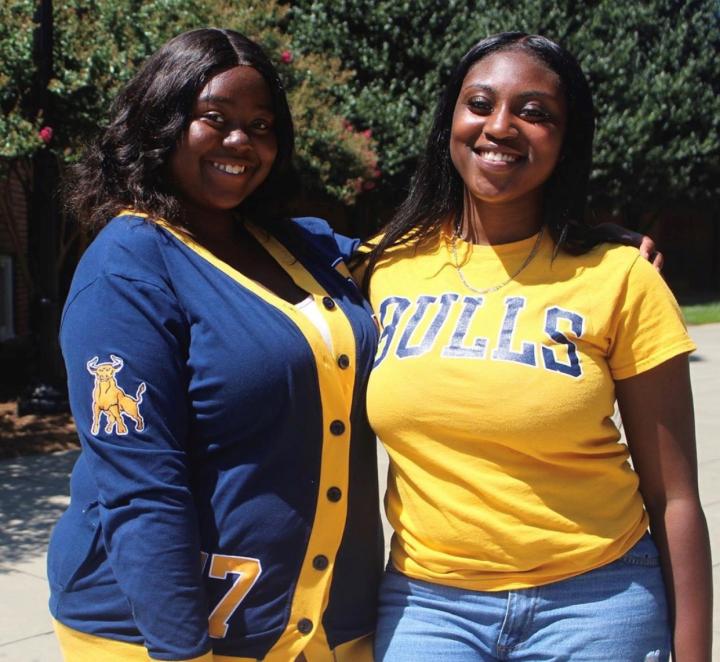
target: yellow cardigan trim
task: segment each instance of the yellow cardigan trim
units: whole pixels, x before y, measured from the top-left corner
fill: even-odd
[[[315,325],[294,306],[218,258],[189,235],[161,219],[151,219],[200,256],[247,289],[286,314],[298,327],[307,340],[316,362],[323,417],[323,444],[317,506],[313,526],[293,598],[287,628],[265,658],[265,662],[288,662],[307,650],[315,650],[312,657],[306,652],[308,662],[345,659],[349,662],[365,662],[363,657],[317,657],[321,650],[331,656],[320,621],[327,606],[334,562],[346,524],[351,426],[349,418],[352,406],[356,359],[354,335],[349,321],[337,305],[329,309],[322,302],[330,295],[290,252],[275,238],[249,223],[245,226],[288,274],[299,287],[312,295],[331,332],[333,347],[332,354]],[[325,496],[329,487],[338,487],[343,495],[340,502],[331,502]],[[313,559],[319,555],[327,556],[328,564],[322,571],[313,567]],[[338,420],[345,425],[344,431],[338,435],[330,433],[330,423]],[[350,368],[341,369],[335,358],[344,353],[350,360]],[[299,631],[298,625],[301,620],[310,620],[313,628],[304,634]],[[236,662],[244,658],[215,656],[215,662]],[[127,210],[119,215],[148,216]]]
[[[64,625],[57,620],[53,620],[53,625],[65,662],[154,662],[144,646],[110,639],[80,632]],[[214,662],[212,650],[198,657],[177,659],[171,662]]]

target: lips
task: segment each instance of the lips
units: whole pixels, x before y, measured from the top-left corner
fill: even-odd
[[[501,164],[514,164],[521,160],[523,157],[517,154],[513,154],[489,149],[480,149],[476,148],[472,150],[478,157],[487,162]]]
[[[493,151],[482,150],[482,151],[477,152],[482,159],[493,161],[500,161],[508,163],[513,163],[519,160],[519,156],[499,152]]]
[[[248,166],[243,164],[231,164],[216,162],[211,162],[212,167],[224,173],[237,176],[238,175],[244,174]]]

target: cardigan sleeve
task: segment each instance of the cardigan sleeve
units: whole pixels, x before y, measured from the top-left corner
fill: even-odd
[[[89,470],[97,489],[101,530],[112,571],[129,604],[151,658],[163,660],[211,659],[206,599],[200,573],[200,550],[197,517],[191,491],[188,440],[190,423],[186,369],[188,325],[172,293],[153,283],[114,274],[102,274],[82,288],[67,305],[61,329],[61,344],[66,365],[71,406]]]

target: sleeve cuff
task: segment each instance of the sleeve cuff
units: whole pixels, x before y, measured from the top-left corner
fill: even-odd
[[[655,353],[646,359],[617,369],[613,368],[611,370],[613,379],[620,380],[635,376],[658,366],[668,360],[684,353],[690,353],[696,350],[697,348],[694,342],[688,338],[685,339],[666,348],[663,351]]]

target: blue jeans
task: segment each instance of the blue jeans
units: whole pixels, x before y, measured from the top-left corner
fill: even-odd
[[[381,584],[379,616],[375,645],[375,662],[477,662],[506,660],[511,661],[668,662],[670,650],[670,634],[665,593],[657,549],[649,535],[645,535],[627,554],[617,561],[575,577],[550,584],[527,589],[491,592],[465,590],[408,578],[390,567]]]

